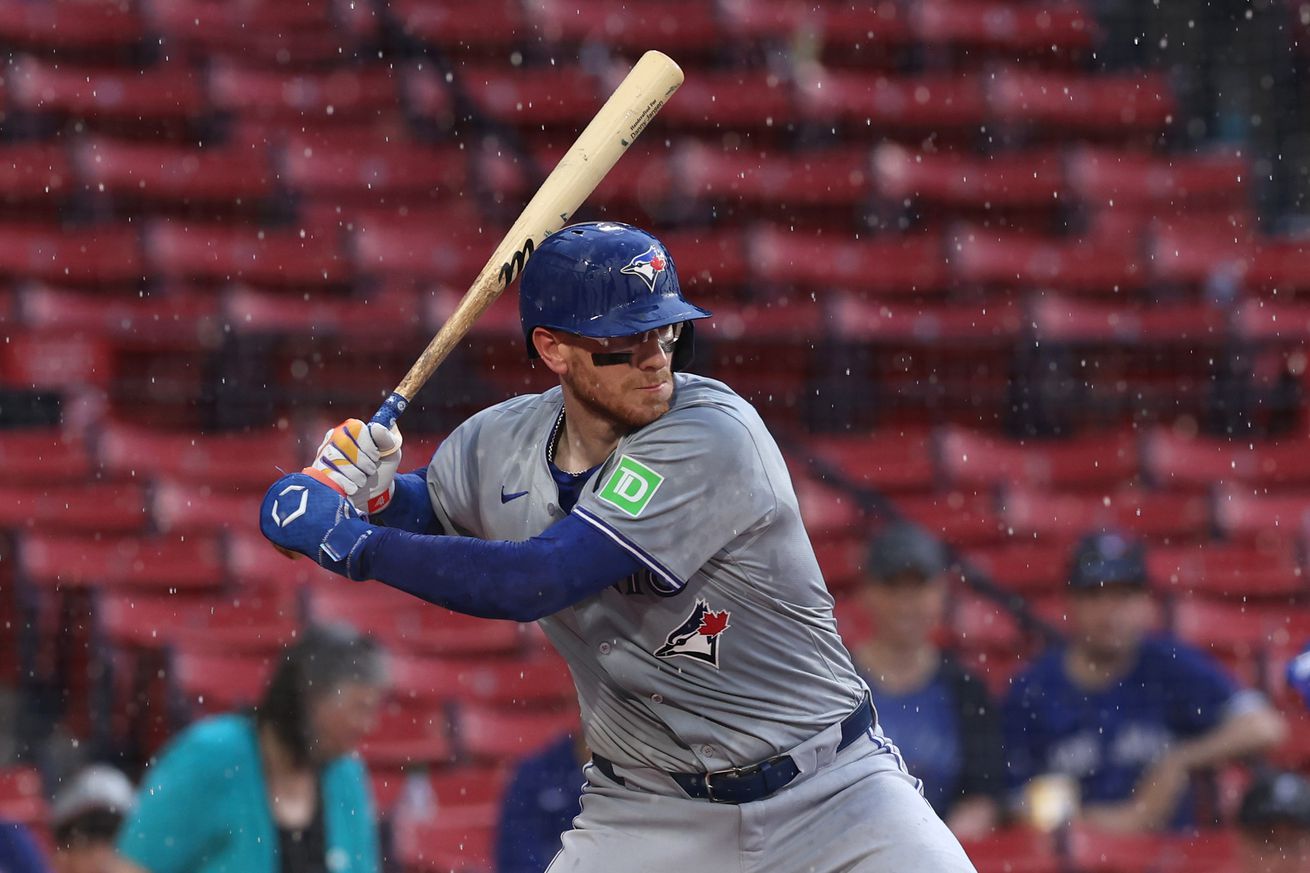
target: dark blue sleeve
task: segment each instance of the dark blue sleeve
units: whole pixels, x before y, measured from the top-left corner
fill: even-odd
[[[1040,773],[1045,757],[1045,743],[1041,725],[1038,695],[1032,692],[1031,676],[1019,676],[1004,702],[1001,715],[1002,729],[1002,739],[1006,765],[1006,785],[1011,792],[1016,791]]]
[[[442,533],[428,493],[426,468],[399,475],[394,478],[395,488],[391,501],[384,510],[371,516],[370,521],[384,526],[419,533]]]
[[[1161,666],[1168,674],[1162,683],[1169,701],[1168,710],[1172,729],[1182,736],[1189,737],[1204,733],[1219,725],[1227,716],[1229,704],[1239,690],[1235,683],[1214,660],[1189,646],[1169,641],[1161,643]]]
[[[8,873],[46,873],[49,869],[37,844],[27,829],[21,824],[10,822],[0,822],[0,869]]]
[[[642,565],[626,550],[600,531],[570,515],[534,538],[521,542],[482,540],[469,537],[421,535],[391,528],[378,528],[364,540],[359,559],[360,574],[457,612],[487,618],[533,622],[593,595],[639,571]]]

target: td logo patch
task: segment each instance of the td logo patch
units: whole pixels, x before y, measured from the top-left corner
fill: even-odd
[[[633,518],[639,517],[663,482],[664,477],[645,465],[627,456],[621,456],[618,464],[599,493],[599,498],[614,506]]]
[[[729,626],[730,612],[726,610],[717,612],[712,610],[706,600],[698,598],[691,613],[678,628],[669,633],[664,644],[654,653],[656,657],[668,659],[677,656],[689,657],[709,664],[718,669],[718,639]]]

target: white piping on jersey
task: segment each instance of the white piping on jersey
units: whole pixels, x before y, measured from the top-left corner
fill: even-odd
[[[685,588],[686,582],[680,579],[656,560],[601,519],[582,507],[575,507],[573,513],[606,535],[630,553],[651,570],[655,577],[652,581],[655,592],[661,596],[672,596],[678,594]],[[663,585],[659,584],[662,579]]]
[[[924,795],[924,782],[910,773],[899,749],[896,745],[884,736],[880,736],[871,728],[867,733],[870,739],[881,749],[891,754],[902,772],[914,779],[915,787],[920,795]]]

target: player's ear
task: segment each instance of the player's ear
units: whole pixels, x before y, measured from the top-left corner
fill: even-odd
[[[561,375],[569,370],[566,354],[566,348],[551,331],[541,327],[536,327],[533,331],[531,336],[534,347],[544,364],[555,374]]]

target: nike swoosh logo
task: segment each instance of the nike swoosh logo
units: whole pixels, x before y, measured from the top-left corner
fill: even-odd
[[[503,485],[502,485],[500,498],[501,497],[502,504],[504,504],[528,494],[528,490],[506,494]]]

